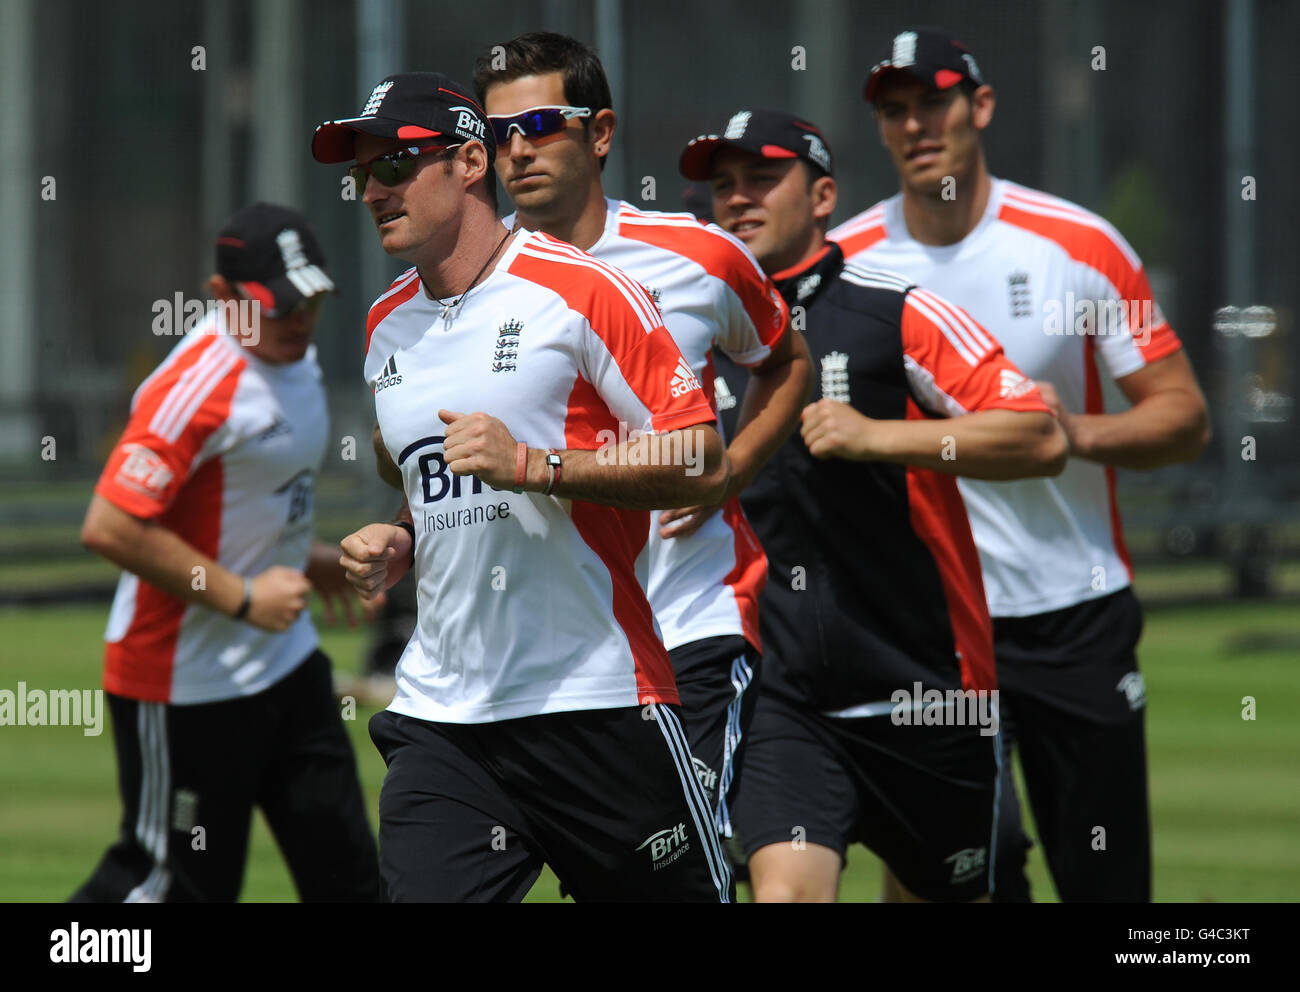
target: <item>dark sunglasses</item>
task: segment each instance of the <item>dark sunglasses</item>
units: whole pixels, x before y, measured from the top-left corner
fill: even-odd
[[[376,157],[365,163],[357,163],[348,169],[348,174],[352,179],[356,189],[360,191],[364,190],[369,176],[373,176],[381,185],[392,187],[405,181],[414,173],[419,157],[426,154],[452,151],[461,145],[448,145],[412,146]]]
[[[509,144],[511,132],[517,130],[525,140],[549,136],[563,130],[569,119],[591,117],[591,108],[562,106],[538,106],[514,115],[488,116],[500,152]]]
[[[260,308],[259,312],[272,319],[285,319],[305,315],[310,315],[320,310],[326,298],[327,292],[318,292],[301,300],[294,306],[282,313],[275,309],[262,307],[259,301],[232,286],[233,293],[239,300],[252,302]]]

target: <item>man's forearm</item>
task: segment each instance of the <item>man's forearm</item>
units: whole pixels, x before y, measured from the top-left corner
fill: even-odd
[[[894,421],[872,421],[874,457],[880,460],[917,466],[952,475],[991,480],[1005,480],[1058,474],[1064,466],[1067,455],[1065,441],[1054,417],[1047,413],[987,410],[948,419]]]
[[[1199,396],[1180,390],[1169,390],[1147,397],[1126,411],[1111,414],[1089,415],[1067,415],[1066,427],[1074,456],[1122,468],[1147,470],[1199,457],[1209,439],[1208,417]]]
[[[727,496],[737,495],[750,484],[767,461],[798,426],[800,412],[810,397],[813,381],[812,366],[806,345],[798,332],[791,330],[795,343],[794,351],[788,360],[768,369],[757,370],[752,374],[744,395],[735,433],[727,447],[732,473]]]
[[[609,445],[597,451],[570,449],[561,452],[563,463],[560,482],[551,495],[629,509],[646,510],[671,508],[718,500],[726,490],[731,467],[716,430],[704,425],[660,435],[645,435],[618,445]],[[545,449],[528,449],[525,491],[544,492],[550,478]]]
[[[93,551],[149,584],[181,600],[231,615],[237,611],[244,598],[244,579],[197,550],[172,531],[158,524],[139,520],[103,501],[105,505],[98,507],[98,521],[105,521],[105,526],[83,530],[83,543]]]

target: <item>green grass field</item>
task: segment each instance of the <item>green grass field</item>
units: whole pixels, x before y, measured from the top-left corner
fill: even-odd
[[[1300,617],[1293,606],[1224,606],[1149,612],[1141,654],[1148,690],[1148,732],[1153,814],[1156,898],[1160,901],[1295,901],[1300,891]],[[111,730],[106,724],[100,737],[85,736],[79,727],[0,727],[0,901],[62,901],[83,881],[114,836],[119,811]],[[0,689],[15,690],[20,680],[32,688],[97,688],[106,607],[62,607],[0,611]],[[255,822],[243,896],[245,901],[286,901],[295,898],[290,880],[263,822]],[[843,901],[874,901],[880,890],[878,861],[861,847],[852,850],[840,893]],[[359,709],[350,724],[373,821],[384,768],[365,731],[371,710]],[[340,668],[354,669],[364,640],[362,631],[326,629],[323,644]],[[1037,900],[1055,899],[1040,853],[1034,850],[1030,874]],[[558,883],[548,872],[539,880],[528,901],[558,901]],[[1243,720],[1243,698],[1255,699],[1255,720]]]

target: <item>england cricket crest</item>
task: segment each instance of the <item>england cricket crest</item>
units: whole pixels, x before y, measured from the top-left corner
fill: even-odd
[[[821,389],[823,398],[845,403],[850,403],[848,364],[849,355],[835,351],[821,357]]]

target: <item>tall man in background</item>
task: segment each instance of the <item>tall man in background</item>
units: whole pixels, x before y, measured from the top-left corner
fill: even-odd
[[[621,269],[647,288],[688,364],[682,379],[698,378],[709,398],[714,398],[713,349],[715,345],[749,370],[739,423],[727,449],[732,463],[731,482],[721,504],[655,513],[650,524],[648,597],[672,661],[696,771],[715,806],[718,829],[724,838],[732,835],[727,796],[739,787],[745,734],[751,714],[761,652],[757,599],[768,570],[764,554],[736,498],[795,426],[811,385],[811,370],[803,337],[789,326],[787,307],[756,261],[738,240],[685,214],[652,213],[604,195],[601,173],[617,127],[608,82],[597,54],[575,38],[544,32],[523,35],[504,44],[504,67],[494,68],[493,54],[479,57],[474,82],[497,138],[496,170],[517,211],[506,223],[562,239]]]
[[[1115,496],[1115,468],[1150,469],[1200,456],[1209,433],[1205,402],[1179,341],[1155,303],[1142,262],[1111,224],[1073,203],[989,176],[981,140],[993,117],[995,98],[970,52],[945,30],[919,29],[901,32],[866,80],[864,98],[873,105],[880,136],[900,177],[901,191],[829,232],[849,260],[894,271],[960,305],[997,337],[1010,359],[1035,380],[1067,433],[1072,457],[1060,477],[1001,483],[962,479],[994,623],[1003,723],[1003,800],[995,900],[1029,900],[1023,861],[1030,844],[1022,830],[1009,757],[1013,743],[1019,750],[1030,801],[1052,875],[1062,900],[1150,901],[1150,835],[1144,731],[1145,694],[1135,652],[1142,624]],[[1124,412],[1104,412],[1097,359],[1133,406]]]
[[[352,594],[334,550],[313,540],[313,489],[328,442],[328,412],[312,337],[324,296],[334,288],[313,233],[300,213],[260,202],[233,215],[216,238],[217,273],[207,283],[217,306],[136,390],[129,423],[102,473],[83,526],[82,543],[123,569],[107,626],[104,683],[111,709],[124,811],[120,835],[73,901],[234,901],[240,893],[253,806],[261,807],[303,901],[374,901],[380,895],[376,846],[365,812],[353,751],[332,693],[330,667],[306,607],[310,589],[347,603]]]

